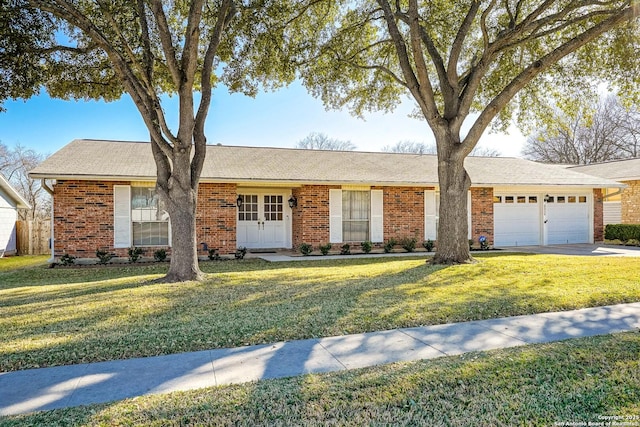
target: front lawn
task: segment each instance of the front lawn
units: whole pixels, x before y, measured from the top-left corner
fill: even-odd
[[[640,301],[640,263],[634,258],[592,257],[498,254],[480,255],[478,264],[443,267],[428,266],[423,259],[368,259],[326,260],[280,263],[251,260],[202,263],[201,268],[209,274],[203,283],[157,284],[152,282],[166,271],[166,264],[137,266],[66,268],[49,269],[42,267],[0,272],[0,371],[173,353],[197,350],[424,325],[463,321]]]
[[[328,374],[303,376],[152,396],[143,396],[114,403],[56,410],[21,416],[0,418],[0,426],[124,426],[143,425],[166,426],[324,426],[329,425],[352,426],[521,426],[600,425],[637,426],[640,421],[640,333],[632,332],[571,340],[556,343],[535,345],[408,363],[399,363]]]
[[[43,266],[51,256],[47,255],[24,256],[18,256],[4,257],[0,258],[0,272],[3,272],[13,270],[20,269],[37,266]]]

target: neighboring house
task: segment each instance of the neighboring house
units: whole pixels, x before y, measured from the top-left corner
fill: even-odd
[[[207,154],[199,185],[197,216],[197,241],[228,254],[240,246],[257,249],[298,247],[301,243],[318,244],[371,241],[380,244],[392,238],[412,237],[436,240],[439,194],[436,157],[431,155],[332,151],[226,146],[207,146]],[[156,170],[149,143],[87,140],[75,140],[51,156],[30,173],[33,178],[53,179],[53,229],[55,254],[95,257],[96,248],[106,248],[121,256],[132,246],[157,248],[171,246],[170,220],[159,205],[154,189]],[[482,234],[495,246],[511,246],[593,242],[603,240],[602,209],[602,189],[622,187],[618,182],[517,158],[469,157],[465,164],[471,178],[469,220],[469,237],[477,240]],[[198,245],[202,255],[204,245]]]
[[[0,256],[7,254],[12,254],[17,251],[16,242],[16,223],[18,216],[18,209],[30,209],[30,205],[10,184],[1,174],[0,177]]]
[[[614,223],[631,224],[640,224],[640,158],[634,158],[587,165],[570,167],[571,170],[597,177],[609,179],[617,181],[626,185],[624,189],[614,188],[604,190],[604,224]]]

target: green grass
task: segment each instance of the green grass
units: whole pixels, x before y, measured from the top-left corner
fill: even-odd
[[[46,264],[50,256],[46,255],[38,255],[36,256],[18,256],[6,257],[0,258],[0,272],[26,268],[30,267],[39,266]]]
[[[0,272],[0,371],[175,353],[180,352],[413,326],[463,321],[640,301],[640,264],[635,258],[542,256],[500,254],[481,256],[478,263],[444,268],[427,265],[423,259],[351,259],[274,263],[252,260],[201,263],[203,270],[208,273],[206,281],[177,284],[159,284],[152,282],[166,271],[166,264],[91,268],[34,268]]]
[[[557,343],[536,345],[409,363],[399,363],[336,373],[304,376],[129,399],[114,403],[49,411],[23,416],[0,418],[0,426],[125,426],[134,425],[167,426],[203,425],[230,426],[321,426],[330,425],[359,426],[363,425],[434,426],[550,426],[571,423],[565,425],[598,425],[603,416],[618,417],[618,425],[640,425],[640,333],[631,332],[619,334],[570,340]]]

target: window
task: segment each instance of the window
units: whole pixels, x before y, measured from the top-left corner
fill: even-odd
[[[579,203],[586,203],[587,201],[587,197],[585,196],[579,196]]]
[[[517,203],[526,203],[526,196],[517,196]]]
[[[576,196],[568,196],[568,203],[576,203]]]
[[[514,203],[514,196],[505,196],[505,203]]]
[[[169,217],[166,211],[160,205],[158,196],[154,188],[148,187],[131,187],[131,215],[133,238],[133,246],[169,246]]]
[[[370,198],[370,191],[354,191],[342,190],[342,223],[343,241],[348,242],[360,242],[369,240]]]
[[[557,196],[557,203],[565,203],[565,198],[566,200],[565,196]]]
[[[264,195],[264,213],[266,221],[283,221],[283,196],[279,195]]]
[[[258,221],[258,195],[239,195],[239,197],[242,201],[242,205],[238,209],[238,219],[241,221]],[[269,196],[265,196],[266,199]]]
[[[493,203],[502,203],[502,196],[494,196],[493,199]]]
[[[533,204],[537,203],[537,196],[529,196],[528,199],[529,203],[535,203]]]

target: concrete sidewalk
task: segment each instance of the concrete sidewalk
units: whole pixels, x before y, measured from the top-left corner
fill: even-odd
[[[113,401],[148,394],[162,393],[265,379],[344,370],[394,362],[434,358],[471,352],[634,330],[640,328],[640,303],[635,303],[560,312],[395,330],[226,349],[210,350],[162,356],[0,373],[0,415],[14,415],[35,411]]]

